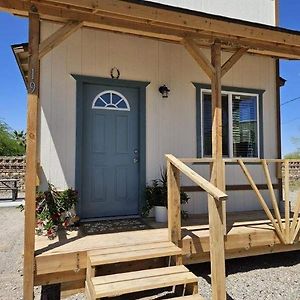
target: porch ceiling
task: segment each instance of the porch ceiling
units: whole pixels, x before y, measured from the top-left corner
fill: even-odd
[[[24,44],[20,44],[12,45],[11,47],[15,57],[20,70],[25,84],[27,87],[28,77],[28,43],[22,43]]]
[[[300,59],[300,32],[259,24],[203,13],[147,2],[135,0],[128,1],[114,0],[42,0],[38,1],[20,0],[0,0],[0,10],[8,11],[17,15],[28,16],[29,7],[34,4],[42,19],[60,22],[77,21],[83,22],[84,26],[125,33],[162,40],[175,43],[181,43],[186,39],[192,40],[199,47],[210,47],[216,39],[220,41],[223,50],[233,52],[241,48],[246,48],[251,53],[279,58],[292,59]]]

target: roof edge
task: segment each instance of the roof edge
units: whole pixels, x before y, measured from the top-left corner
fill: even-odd
[[[274,26],[266,24],[248,21],[229,17],[225,16],[212,14],[204,12],[199,11],[195,11],[190,9],[178,7],[173,6],[150,1],[140,0],[121,0],[121,1],[130,3],[134,4],[138,4],[154,8],[163,9],[195,16],[198,16],[210,18],[217,20],[226,21],[238,24],[244,25],[261,28],[264,29],[274,30],[280,32],[293,34],[298,35],[300,36],[300,28],[297,30],[289,29],[278,26]]]

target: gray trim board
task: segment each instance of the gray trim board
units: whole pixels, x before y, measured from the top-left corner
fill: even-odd
[[[222,86],[222,91],[246,93],[257,94],[259,97],[259,126],[260,148],[260,158],[264,158],[264,139],[263,116],[263,95],[266,90],[247,88],[243,88],[227,86]],[[201,107],[201,91],[204,89],[211,89],[211,84],[205,84],[194,82],[193,83],[196,89],[196,123],[197,145],[197,157],[203,157],[201,135],[202,135],[201,128],[201,114],[202,116]]]
[[[108,85],[113,87],[117,86],[124,87],[131,87],[139,89],[139,98],[140,102],[139,109],[139,136],[140,150],[139,189],[139,212],[141,215],[144,199],[144,191],[146,184],[146,88],[150,82],[115,79],[71,74],[71,75],[76,81],[76,134],[75,175],[75,188],[78,190],[80,199],[81,184],[82,164],[82,131],[83,109],[83,85],[86,83],[91,84]],[[77,209],[79,216],[80,214],[80,202]]]

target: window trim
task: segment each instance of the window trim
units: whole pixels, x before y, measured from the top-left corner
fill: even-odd
[[[228,95],[228,103],[229,135],[229,157],[233,159],[233,148],[232,125],[232,94],[238,94],[248,96],[256,96],[257,100],[257,121],[258,143],[258,158],[264,158],[264,150],[263,127],[263,95],[266,90],[243,88],[232,87],[226,86],[222,86],[222,95]],[[211,93],[211,85],[198,83],[192,83],[196,88],[196,121],[197,143],[197,158],[207,157],[203,155],[204,151],[203,150],[203,137],[204,139],[203,130],[203,98],[203,93]]]

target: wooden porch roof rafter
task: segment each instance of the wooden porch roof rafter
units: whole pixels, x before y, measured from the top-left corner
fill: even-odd
[[[223,50],[234,52],[241,48],[247,48],[250,53],[288,59],[300,59],[300,32],[259,24],[203,13],[192,12],[188,10],[174,8],[164,5],[151,3],[147,4],[143,1],[97,0],[47,0],[43,1],[13,0],[0,0],[0,9],[19,15],[28,16],[28,11],[33,4],[38,11],[42,20],[46,20],[65,23],[72,21],[81,22],[84,26],[125,33],[177,43],[181,43],[185,38],[192,39],[198,47],[210,47],[217,38]]]

